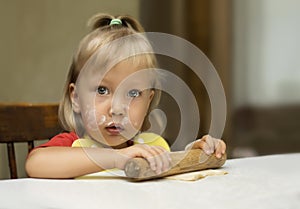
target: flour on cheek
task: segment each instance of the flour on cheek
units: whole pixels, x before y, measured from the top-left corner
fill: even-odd
[[[106,120],[106,116],[105,115],[101,115],[97,118],[96,114],[96,110],[95,109],[91,109],[86,111],[84,116],[85,118],[85,120],[84,120],[86,124],[85,124],[88,129],[94,131],[98,130],[100,125],[104,124]]]

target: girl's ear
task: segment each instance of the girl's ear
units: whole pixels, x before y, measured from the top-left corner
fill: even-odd
[[[155,92],[156,91],[152,90],[151,89],[149,97],[150,101],[151,102],[155,94]]]
[[[77,113],[81,113],[80,112],[79,97],[77,93],[75,84],[73,83],[72,82],[69,86],[69,93],[72,104],[72,110]]]
[[[150,90],[149,98],[148,103],[148,108],[147,106],[148,112],[151,105],[153,99],[155,95],[155,91],[154,90]],[[148,114],[147,112],[146,115]]]

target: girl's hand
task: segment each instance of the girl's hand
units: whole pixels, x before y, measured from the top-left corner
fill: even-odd
[[[145,158],[149,163],[152,170],[159,174],[166,171],[170,168],[171,163],[171,159],[168,151],[163,148],[159,146],[152,146],[144,144],[138,144],[122,149],[116,150],[118,155],[115,161],[115,167],[124,170],[126,162],[130,159],[132,158],[139,157]]]
[[[221,158],[224,153],[225,155],[226,149],[226,145],[224,141],[223,140],[214,138],[208,135],[204,135],[201,139],[196,140],[196,141],[191,143],[186,146],[185,150],[192,149],[201,149],[208,155],[215,153],[215,154],[217,158]]]

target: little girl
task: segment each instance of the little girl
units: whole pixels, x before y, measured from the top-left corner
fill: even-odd
[[[93,30],[83,38],[73,59],[67,79],[63,98],[60,104],[59,118],[63,128],[69,132],[59,134],[46,143],[34,149],[29,155],[26,162],[26,171],[30,177],[45,178],[72,178],[112,168],[124,169],[126,162],[130,159],[136,157],[145,158],[149,163],[151,168],[158,174],[169,169],[170,165],[169,147],[165,140],[158,135],[144,132],[149,128],[145,119],[158,102],[160,98],[160,91],[154,87],[158,85],[155,72],[156,62],[155,54],[151,53],[152,49],[150,44],[146,37],[142,34],[143,28],[136,20],[128,16],[113,16],[105,14],[100,14],[93,17],[90,22],[93,26]],[[225,152],[226,146],[223,141],[207,135],[187,146],[187,148],[202,149],[208,154],[214,154],[220,158]]]

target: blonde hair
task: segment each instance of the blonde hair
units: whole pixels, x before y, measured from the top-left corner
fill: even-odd
[[[88,21],[88,25],[92,27],[92,31],[82,39],[72,61],[65,85],[62,99],[59,106],[59,119],[61,124],[66,131],[82,130],[82,121],[77,119],[77,117],[73,111],[69,87],[73,83],[75,84],[81,71],[90,58],[96,53],[98,49],[105,45],[109,46],[111,42],[120,38],[132,35],[144,33],[144,30],[138,21],[131,17],[126,15],[124,16],[114,16],[106,14],[97,14]],[[138,47],[146,47],[148,51],[153,51],[151,45],[148,40],[144,35],[139,35],[127,43],[123,42],[127,47],[130,46],[131,50],[139,50]],[[148,53],[146,54],[138,55],[133,61],[137,61],[142,58],[146,60],[146,64],[151,68],[157,67],[157,62],[154,53]],[[122,50],[115,47],[115,50],[106,51],[110,54],[104,58],[103,62],[109,62],[116,57],[121,56]],[[150,105],[148,112],[155,108],[159,101],[161,93],[159,89],[154,89],[155,93]],[[120,19],[122,24],[116,24],[110,25],[111,19]]]

